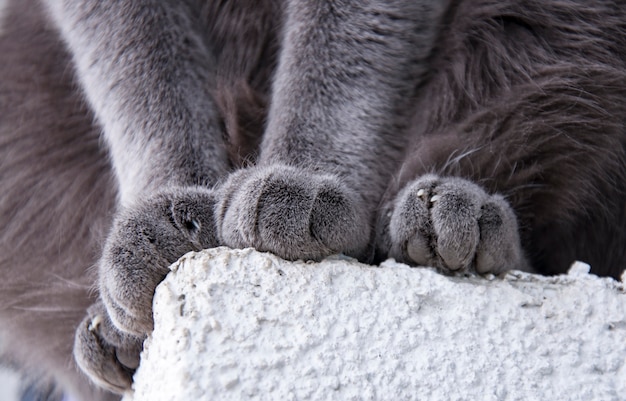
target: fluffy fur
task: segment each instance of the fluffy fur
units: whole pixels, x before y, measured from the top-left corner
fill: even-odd
[[[188,250],[219,245],[252,246],[292,259],[317,259],[341,251],[370,262],[392,256],[411,264],[429,263],[445,271],[462,269],[497,272],[507,268],[525,268],[548,274],[561,273],[576,259],[589,262],[596,274],[619,277],[626,262],[626,7],[614,0],[473,0],[315,1],[311,0],[179,1],[62,1],[10,0],[0,40],[0,213],[3,228],[0,234],[0,331],[8,358],[36,377],[87,400],[114,399],[118,396],[91,385],[71,356],[76,338],[76,362],[92,379],[114,393],[129,387],[142,337],[151,330],[151,294],[171,262]]]

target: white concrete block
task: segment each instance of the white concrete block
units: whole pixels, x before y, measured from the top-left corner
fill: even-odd
[[[174,267],[155,295],[155,332],[146,342],[141,365],[135,376],[134,394],[126,395],[126,401],[191,400],[499,400],[626,400],[626,297],[622,283],[589,275],[580,264],[571,275],[548,278],[514,271],[502,278],[469,276],[448,277],[426,268],[412,268],[389,261],[377,268],[334,257],[321,263],[287,262],[272,255],[254,251],[220,248],[186,255]]]

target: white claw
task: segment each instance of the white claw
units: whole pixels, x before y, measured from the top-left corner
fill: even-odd
[[[417,192],[417,196],[419,197],[423,197],[425,194],[425,190],[423,189],[419,189]]]
[[[88,329],[91,333],[92,332],[98,328],[102,321],[102,317],[100,315],[96,315],[91,321],[89,326]]]
[[[436,202],[440,199],[440,195],[433,195],[435,196],[431,197],[430,202],[432,203]]]

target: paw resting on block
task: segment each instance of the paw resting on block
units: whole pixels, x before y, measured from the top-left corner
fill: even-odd
[[[154,304],[155,330],[146,342],[140,367],[134,378],[134,393],[126,394],[125,401],[192,400],[206,399],[219,400],[366,400],[549,399],[553,400],[582,399],[619,400],[626,390],[626,298],[622,283],[586,274],[578,267],[570,276],[546,277],[512,271],[501,277],[448,277],[427,268],[411,268],[388,260],[380,268],[363,265],[346,258],[332,257],[320,263],[286,262],[272,255],[253,251],[218,248],[185,255],[157,289]]]

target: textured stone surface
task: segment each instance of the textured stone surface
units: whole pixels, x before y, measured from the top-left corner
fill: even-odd
[[[379,269],[336,257],[321,263],[285,262],[269,254],[220,248],[186,255],[173,267],[173,271],[158,288],[155,299],[155,331],[146,344],[140,368],[135,377],[135,392],[125,400],[143,401],[172,400],[409,400],[623,400],[626,393],[626,296],[620,283],[586,274],[584,265],[577,265],[569,275],[549,278],[514,272],[503,277],[447,277],[427,268],[413,268],[387,261]]]

